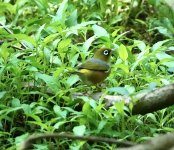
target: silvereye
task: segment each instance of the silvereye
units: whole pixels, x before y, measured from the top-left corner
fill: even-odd
[[[101,82],[107,78],[107,77],[110,73],[110,67],[109,62],[108,64],[112,51],[112,50],[108,48],[102,48],[100,49],[99,49],[95,52],[93,57],[87,60],[82,64],[77,67],[78,69],[77,73],[81,79],[83,81],[88,84],[96,84]]]

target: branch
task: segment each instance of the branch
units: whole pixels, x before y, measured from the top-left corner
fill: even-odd
[[[145,114],[151,112],[152,112],[168,107],[172,105],[174,105],[174,84],[171,84],[166,86],[155,90],[146,94],[139,99],[134,105],[133,110],[133,114]]]
[[[133,108],[132,113],[133,115],[140,114],[144,115],[144,114],[152,112],[165,108],[169,106],[174,105],[174,84],[170,84],[161,88],[156,89],[150,92],[146,93],[139,95],[141,94],[132,97],[124,96],[117,96],[105,95],[103,96],[105,101],[106,101],[106,107],[108,107],[122,100],[124,100],[126,104],[133,103]],[[102,93],[96,93],[92,95],[92,98],[96,99],[96,100],[100,98],[102,95]]]
[[[149,141],[142,144],[139,144],[132,147],[123,148],[119,148],[116,150],[174,150],[174,131],[173,133],[169,133],[164,135],[160,135],[157,137],[153,138]]]
[[[42,134],[34,134],[28,137],[22,144],[19,150],[26,150],[32,147],[33,144],[39,139],[44,139],[55,138],[60,139],[65,138],[75,140],[82,140],[96,142],[104,142],[112,144],[117,144],[127,147],[133,146],[136,145],[131,142],[125,141],[123,141],[117,140],[113,138],[109,138],[94,136],[78,136],[68,133],[44,133]]]

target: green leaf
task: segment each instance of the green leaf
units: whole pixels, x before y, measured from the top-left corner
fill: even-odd
[[[37,77],[43,80],[48,86],[51,90],[55,92],[55,93],[59,91],[59,88],[57,84],[58,84],[56,79],[52,76],[46,75],[47,74],[36,73],[36,77]]]
[[[64,18],[66,9],[68,5],[68,0],[63,0],[63,1],[60,5],[56,13],[56,15],[53,19],[55,20],[53,21],[58,21],[62,23],[64,23]]]
[[[22,143],[29,135],[29,133],[24,133],[26,134],[23,134],[19,136],[15,137],[15,144],[18,148]]]
[[[129,94],[132,94],[136,92],[134,91],[136,91],[134,86],[129,85],[125,85],[125,87]]]
[[[78,35],[78,32],[76,31],[84,29],[84,27],[88,26],[88,25],[97,23],[97,21],[86,21],[88,22],[83,22],[74,26],[71,27],[65,30],[66,34],[67,32],[66,36],[68,36],[72,34],[74,34]]]
[[[90,99],[89,102],[90,106],[95,109],[97,107],[97,103],[96,100]]]
[[[78,80],[79,82],[79,76],[77,75],[72,75],[67,79],[66,83],[70,86],[71,86],[77,82]]]
[[[86,126],[84,125],[79,125],[81,126],[77,126],[73,128],[73,133],[78,136],[83,136],[86,130]]]
[[[137,55],[136,61],[132,64],[131,71],[131,72],[135,70],[135,68],[145,60],[148,59],[148,58],[147,54],[149,53],[149,49],[145,49],[147,50],[143,51]]]
[[[157,121],[156,116],[154,114],[150,113],[147,114],[147,118],[148,118],[152,120],[154,120],[152,121],[156,123]]]
[[[54,105],[53,109],[56,114],[57,115],[65,119],[66,119],[67,115],[67,111],[66,110],[62,111],[60,107],[61,106],[55,105]]]
[[[142,51],[144,51],[146,47],[146,44],[142,41],[138,40],[134,40],[134,44],[138,46],[138,48]]]
[[[29,124],[33,124],[36,125],[42,129],[40,130],[47,130],[48,131],[49,130],[49,126],[46,124],[41,122],[43,121],[38,119],[40,119],[39,116],[37,116],[32,114],[28,116],[32,118],[36,121],[28,121]]]
[[[0,8],[1,8],[0,12],[4,12],[3,11],[5,12],[6,11],[10,13],[11,14],[15,14],[16,12],[16,6],[8,2],[7,2],[3,1],[5,2],[0,2]],[[3,16],[3,13],[2,14]],[[4,14],[4,16],[5,16],[5,15]]]
[[[107,120],[104,120],[100,121],[100,122],[98,126],[97,131],[99,132],[103,129],[104,129],[107,123]]]
[[[35,47],[36,47],[36,43],[34,39],[32,37],[28,36],[25,34],[12,34],[7,36],[10,38],[15,38],[19,40],[25,41],[30,43]]]
[[[44,44],[46,44],[50,42],[51,42],[58,37],[59,33],[54,33],[56,34],[51,34],[44,39]],[[60,40],[59,39],[59,41],[60,41]]]
[[[14,113],[18,112],[16,111],[23,109],[20,107],[13,107],[15,108],[9,107],[11,108],[6,108],[2,110],[0,110],[0,121],[2,118],[6,118],[8,114],[12,112]]]
[[[152,46],[152,51],[156,51],[157,50],[165,43],[169,41],[170,40],[163,40],[165,41],[160,41],[156,43]]]
[[[0,94],[0,99],[2,99],[4,97],[7,92],[8,91],[1,91]]]
[[[159,60],[166,59],[167,58],[171,58],[173,57],[169,55],[164,52],[159,52],[161,53],[157,53],[156,56]]]
[[[172,35],[166,27],[160,26],[159,27],[155,27],[155,30],[156,28],[159,32],[160,33],[166,36],[167,37],[173,38],[172,37]]]
[[[118,53],[120,57],[123,61],[126,61],[128,57],[128,53],[126,47],[122,44],[121,44],[118,50]]]
[[[71,14],[66,21],[67,26],[69,27],[77,25],[77,9],[75,9]]]
[[[40,116],[37,116],[36,114],[28,114],[28,116],[35,120],[35,121],[32,121],[35,122],[36,124],[38,123],[39,126],[39,123],[41,123],[43,121],[41,120]],[[37,121],[35,122],[35,121]],[[36,122],[38,122],[36,123]]]
[[[90,104],[87,102],[85,102],[84,106],[83,104],[82,112],[90,118],[92,118],[93,114],[92,113]]]
[[[163,52],[159,52],[161,53],[157,53],[156,56],[160,61],[160,63],[170,68],[172,68],[174,65],[174,58],[172,56],[167,54]]]
[[[19,99],[15,98],[13,100],[12,98],[11,104],[12,102],[12,107],[20,107],[21,106],[20,101]]]
[[[5,25],[6,21],[6,17],[4,16],[0,16],[0,23],[3,25]],[[1,6],[0,5],[0,7],[1,7]]]
[[[40,28],[36,31],[35,38],[37,40],[39,40],[41,37],[41,33],[44,29],[45,28],[45,24],[43,24],[43,25],[39,27]]]
[[[93,25],[92,28],[94,32],[94,35],[99,38],[100,37],[104,36],[109,38],[109,34],[108,33],[104,28],[97,25]]]
[[[50,63],[51,63],[61,66],[62,64],[62,63],[61,59],[57,56],[55,56],[51,55],[50,59]]]
[[[85,43],[83,45],[83,52],[87,52],[92,43],[96,38],[96,36],[93,36],[91,37],[85,41]]]
[[[113,88],[108,88],[108,91],[111,92],[115,92],[122,95],[129,95],[129,93],[127,89],[123,87],[111,87]]]
[[[70,61],[71,67],[75,67],[76,63],[77,64],[79,56],[79,53],[76,54],[71,57],[70,56],[71,62]]]
[[[32,113],[32,111],[30,105],[26,104],[22,104],[22,106],[21,104],[22,108],[26,115],[28,115]]]
[[[61,41],[60,40],[58,47],[58,51],[62,51],[67,48],[68,48],[71,42],[71,39],[66,39]]]
[[[126,73],[128,74],[129,72],[129,66],[125,64],[118,64],[117,67],[121,69]]]
[[[37,5],[39,10],[42,12],[43,12],[43,14],[47,13],[48,6],[49,8],[48,1],[46,0],[34,0],[34,1]]]
[[[170,68],[172,68],[174,65],[174,61],[170,61],[172,62],[163,62],[162,64]]]
[[[8,59],[9,55],[10,55],[8,46],[10,46],[6,43],[5,44],[4,42],[0,48],[0,56],[6,61]]]
[[[59,129],[60,127],[61,126],[65,124],[67,122],[65,121],[61,121],[57,122],[54,126],[55,129]]]
[[[118,112],[118,113],[123,114],[124,114],[124,104],[125,106],[124,101],[120,101],[120,102],[115,103],[115,106]]]

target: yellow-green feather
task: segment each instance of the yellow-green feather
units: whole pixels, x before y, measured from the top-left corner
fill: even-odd
[[[85,69],[81,69],[77,72],[79,76],[82,80],[83,81],[88,84],[96,84],[101,82],[109,75],[110,71],[111,70],[105,71],[97,71]]]
[[[96,84],[101,82],[106,79],[110,72],[110,65],[108,63],[111,53],[112,49],[102,48],[95,52],[94,57],[89,59],[85,62],[82,64],[78,66],[78,70],[77,73],[81,79],[83,81],[88,84]],[[107,50],[108,50],[108,55],[104,55],[104,51]]]

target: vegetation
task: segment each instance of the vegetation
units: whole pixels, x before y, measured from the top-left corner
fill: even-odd
[[[174,123],[174,107],[167,108],[154,113],[150,113],[144,116],[138,115],[134,116],[130,114],[132,106],[125,106],[123,102],[118,103],[106,109],[101,99],[97,101],[84,95],[76,97],[72,96],[76,93],[94,93],[97,89],[92,86],[87,86],[79,80],[79,77],[71,72],[77,65],[93,55],[94,51],[101,47],[116,48],[117,50],[111,58],[112,70],[111,74],[100,86],[103,93],[114,95],[132,95],[146,91],[150,91],[158,87],[173,83],[174,79],[174,59],[173,55],[174,47],[174,8],[170,5],[171,1],[155,0],[108,0],[107,2],[104,0],[41,0],[0,0],[0,38],[1,42],[0,49],[0,90],[0,141],[1,149],[11,150],[17,148],[21,142],[29,135],[34,133],[59,132],[72,132],[76,135],[88,135],[108,137],[140,143],[160,133],[164,133],[174,131],[173,127]],[[65,139],[63,140],[44,140],[34,145],[36,149],[88,149],[114,149],[118,145],[103,143],[88,143],[84,141],[74,141]]]

